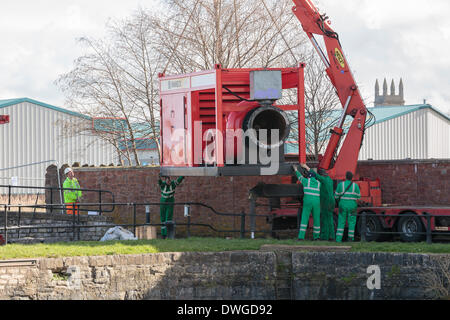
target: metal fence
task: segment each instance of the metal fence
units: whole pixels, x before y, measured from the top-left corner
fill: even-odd
[[[89,226],[80,224],[80,213],[84,212],[89,214],[93,209],[97,210],[95,214],[111,213],[116,210],[129,212],[124,216],[119,217],[132,222],[126,223],[103,224],[102,227],[114,227],[119,226],[130,229],[136,234],[136,229],[141,226],[170,227],[184,226],[187,238],[191,237],[191,227],[198,227],[206,228],[214,232],[224,234],[238,234],[240,238],[245,238],[248,234],[253,240],[256,234],[262,234],[273,233],[272,228],[257,230],[256,225],[256,219],[269,219],[274,216],[270,214],[256,214],[255,207],[260,206],[254,202],[250,209],[250,214],[243,212],[238,213],[220,212],[208,205],[196,202],[164,203],[155,202],[151,203],[114,203],[114,196],[111,192],[103,190],[80,189],[84,192],[92,192],[98,194],[99,202],[91,203],[80,203],[78,213],[72,216],[71,226],[73,235],[73,241],[79,240],[80,229],[87,228],[99,228],[95,225]],[[41,227],[51,229],[66,227],[57,224],[41,226],[37,225],[25,225],[21,224],[23,212],[32,210],[33,214],[39,211],[54,214],[66,214],[67,208],[62,204],[22,205],[0,204],[0,214],[4,215],[4,225],[0,227],[7,243],[8,239],[8,233],[15,232],[20,236],[20,230],[32,229]],[[367,221],[372,218],[381,219],[389,217],[399,218],[404,217],[418,217],[414,214],[394,215],[377,215],[373,213],[363,212],[358,215],[359,234],[362,242],[370,241],[370,236],[376,234],[396,235],[406,232],[382,231],[374,231],[368,227]],[[424,231],[407,230],[410,235],[423,235],[428,243],[432,243],[433,235],[444,235],[449,236],[450,232],[432,232],[432,219],[442,216],[426,214],[418,219],[427,222],[422,224]],[[212,215],[239,219],[238,228],[221,229],[207,223],[199,222],[204,218]],[[182,207],[184,211],[184,218],[179,217],[177,221],[172,221],[164,224],[160,220],[159,209],[161,205],[167,206]],[[9,226],[8,215],[12,212],[17,213],[17,223]],[[46,187],[51,195],[55,192],[59,192],[62,188]],[[298,210],[297,219],[297,233],[302,211]],[[111,197],[112,202],[103,202],[106,193]],[[123,207],[129,208],[126,210],[119,210]],[[249,223],[249,230],[246,225],[248,219]],[[16,186],[10,188],[21,188]],[[275,230],[279,232],[284,230]],[[293,228],[290,232],[295,231]]]
[[[220,212],[208,205],[201,203],[194,202],[172,203],[154,203],[80,203],[78,213],[71,216],[72,220],[72,239],[75,241],[80,239],[79,235],[80,229],[87,228],[99,228],[97,225],[88,226],[80,224],[80,212],[84,212],[88,211],[93,207],[105,207],[109,206],[116,209],[122,207],[131,208],[131,210],[121,210],[129,213],[128,217],[122,216],[121,218],[129,219],[132,223],[124,223],[102,224],[101,227],[110,228],[119,226],[129,229],[135,234],[137,227],[146,226],[153,226],[157,227],[170,226],[177,227],[182,226],[186,227],[186,234],[187,238],[191,237],[191,227],[201,227],[209,229],[216,233],[231,234],[239,234],[239,238],[245,238],[246,234],[265,233],[271,232],[268,230],[257,230],[253,227],[249,230],[246,229],[246,219],[266,218],[271,215],[258,215],[252,217],[244,212],[238,213],[232,213]],[[53,229],[67,227],[66,225],[21,225],[22,216],[25,209],[32,209],[34,213],[39,209],[44,209],[48,212],[59,213],[65,213],[68,209],[60,204],[32,205],[10,205],[4,204],[0,206],[0,213],[3,213],[5,224],[0,228],[3,232],[5,240],[8,243],[8,235],[11,231],[20,234],[20,230],[42,228]],[[197,222],[193,221],[193,214],[198,218],[206,217],[212,214],[218,216],[234,218],[238,218],[240,222],[240,229],[225,229],[217,228],[210,224]],[[173,221],[169,221],[165,223],[160,222],[159,208],[161,205],[168,206],[179,206],[183,207],[184,213],[184,220]],[[17,223],[14,225],[9,225],[9,218],[12,211],[17,215]],[[138,213],[145,213],[144,219],[138,219]],[[152,213],[157,216],[156,220],[152,217]],[[157,208],[158,210],[151,210],[151,208]]]
[[[8,200],[7,204],[9,208],[14,207],[19,207],[12,205],[11,200],[15,189],[31,189],[39,191],[49,192],[49,204],[41,205],[36,204],[28,206],[22,206],[23,209],[25,207],[33,209],[34,213],[38,209],[44,209],[50,211],[50,213],[54,213],[54,210],[58,210],[61,212],[65,212],[65,208],[63,204],[63,190],[79,191],[90,194],[94,193],[97,197],[98,201],[94,206],[90,206],[96,208],[100,215],[105,212],[114,212],[114,200],[115,202],[114,194],[110,191],[105,190],[89,189],[72,189],[56,187],[40,187],[20,186],[4,185],[0,185],[0,189],[1,188],[7,189],[7,196]],[[109,205],[102,202],[105,200],[105,195],[109,195],[109,198],[107,198]],[[89,209],[81,209],[81,211],[89,211]],[[55,194],[57,194],[56,198],[59,199],[55,199]],[[58,201],[58,204],[53,204]],[[112,208],[107,208],[109,206]]]

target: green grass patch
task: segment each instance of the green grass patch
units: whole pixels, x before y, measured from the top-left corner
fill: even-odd
[[[450,244],[434,243],[435,244],[417,243],[387,242],[369,242],[365,243],[357,242],[352,243],[346,242],[338,244],[335,242],[320,242],[305,241],[300,243],[294,240],[254,239],[193,238],[188,239],[164,240],[117,241],[105,242],[79,242],[25,245],[13,244],[0,247],[0,260],[32,258],[40,258],[45,257],[49,258],[79,256],[91,256],[133,254],[159,253],[164,252],[215,252],[228,251],[259,250],[263,244],[286,245],[329,246],[352,246],[352,252],[393,252],[416,253],[431,253],[450,254]]]

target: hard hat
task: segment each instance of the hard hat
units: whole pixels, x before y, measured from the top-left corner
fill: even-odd
[[[66,175],[70,172],[74,172],[73,171],[70,167],[68,168],[66,168],[64,172],[65,176]]]

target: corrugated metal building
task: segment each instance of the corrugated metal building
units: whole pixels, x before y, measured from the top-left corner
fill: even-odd
[[[419,105],[397,106],[385,106],[370,108],[367,109],[375,116],[375,120],[367,130],[364,138],[363,145],[360,151],[359,160],[391,160],[414,159],[450,159],[450,117],[441,112],[429,104],[421,104]],[[291,141],[285,145],[285,154],[298,154],[298,144]],[[336,110],[335,114],[330,119],[330,129],[334,120],[339,118],[342,112],[341,110]],[[347,116],[346,125],[350,125],[352,118]],[[322,149],[322,154],[326,151]]]
[[[130,133],[125,119],[117,118],[98,118],[93,120],[94,129],[99,132],[106,133],[120,133],[118,139],[118,146],[125,154],[135,148],[141,164],[143,166],[154,166],[159,165],[159,149],[157,144],[154,139],[149,138],[153,136],[153,131],[151,125],[145,122],[131,123],[132,130],[135,141],[135,147],[132,143],[130,138],[129,140]],[[136,162],[134,156],[131,156],[131,161],[124,157],[123,160],[125,166],[136,166]],[[156,129],[159,133],[159,124]]]
[[[374,125],[367,129],[364,141],[360,153],[359,160],[390,160],[413,159],[450,159],[450,117],[444,114],[430,105],[426,104],[421,105],[399,106],[389,106],[370,108],[368,109],[375,115],[376,121]]]
[[[92,124],[92,120],[87,116],[27,98],[22,99],[0,100],[0,115],[10,115],[10,124],[0,125],[0,185],[7,185],[12,184],[22,186],[44,186],[46,169],[52,163],[60,166],[64,164],[71,165],[77,161],[81,164],[96,165],[116,163],[116,154],[113,148],[88,131]],[[24,190],[24,193],[37,193],[32,190]],[[2,189],[0,193],[5,193]],[[83,128],[87,130],[79,130]]]

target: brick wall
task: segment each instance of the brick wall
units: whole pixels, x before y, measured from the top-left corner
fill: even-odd
[[[381,186],[383,199],[383,203],[388,204],[450,206],[450,160],[432,160],[412,161],[363,161],[359,163],[357,172],[360,176],[374,179],[378,177],[381,181]]]
[[[450,205],[450,160],[432,160],[430,161],[365,161],[359,163],[357,175],[373,179],[380,178],[383,197],[383,203],[413,205]],[[271,183],[281,183],[281,177],[187,177],[177,189],[176,196],[176,202],[197,202],[204,203],[223,213],[234,213],[249,212],[248,191],[260,182]],[[117,203],[158,203],[160,198],[160,192],[157,182],[160,168],[128,168],[112,167],[110,168],[76,168],[75,171],[82,188],[109,190],[113,192]],[[210,224],[219,229],[240,229],[240,218],[233,218],[214,215],[209,210],[198,207],[192,207],[193,222]],[[122,207],[112,214],[118,222],[130,222],[131,214],[131,207]],[[185,221],[182,207],[175,207],[175,221]],[[85,202],[98,202],[98,196],[94,193],[85,193]],[[47,178],[47,186],[56,184],[56,178],[50,174],[56,171],[50,169]],[[264,218],[258,218],[257,223],[257,229],[269,228]],[[159,208],[153,207],[151,218],[154,224],[159,218]],[[137,215],[140,222],[145,221],[144,207],[139,207]],[[260,207],[257,213],[262,213],[266,210]],[[246,224],[248,230],[249,223],[247,219]]]
[[[262,181],[266,183],[281,183],[281,177],[186,177],[182,184],[176,190],[175,202],[189,202],[204,203],[221,213],[234,213],[249,212],[249,205],[248,194],[249,190]],[[159,168],[80,168],[75,170],[76,176],[80,183],[82,188],[108,190],[113,191],[116,203],[160,203],[160,193],[158,182]],[[213,214],[211,210],[200,206],[191,207],[192,222],[212,225],[216,228],[223,230],[239,230],[241,223],[240,217],[232,217]],[[112,215],[117,223],[131,223],[133,207],[118,206],[114,212],[106,215]],[[98,203],[98,195],[94,192],[85,192],[84,203]],[[175,220],[187,222],[184,216],[184,207],[176,206],[174,212]],[[159,223],[159,207],[153,206],[151,210],[151,223]],[[138,206],[137,211],[138,223],[145,223],[145,206]],[[47,185],[56,185],[56,177],[49,177],[54,170],[49,170]],[[259,218],[257,222],[259,228],[267,228],[266,219]],[[192,228],[193,232],[209,232],[205,227]],[[261,208],[257,211],[262,213],[265,209]],[[178,227],[177,233],[183,229]],[[247,230],[250,222],[247,220]]]

